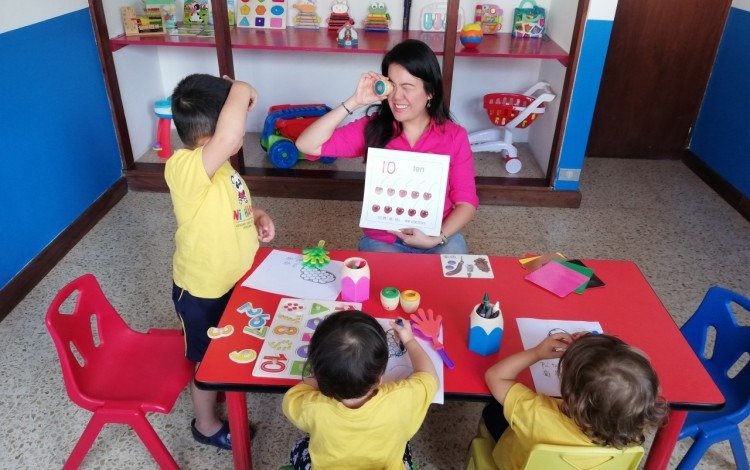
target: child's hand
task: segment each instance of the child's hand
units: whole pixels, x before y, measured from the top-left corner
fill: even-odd
[[[534,350],[540,360],[547,359],[556,358],[560,358],[573,341],[571,335],[564,333],[557,333],[547,337],[534,348]]]
[[[249,98],[248,111],[249,112],[254,108],[257,102],[258,94],[257,90],[253,86],[248,83],[243,82],[233,79],[227,75],[223,75],[222,78],[232,83],[232,84],[237,83],[241,83],[247,86],[250,94]]]
[[[258,233],[258,240],[265,243],[272,241],[275,235],[275,226],[271,218],[265,211],[254,208],[253,213],[255,225]]]
[[[390,324],[393,329],[397,334],[402,344],[405,345],[410,341],[414,339],[414,335],[412,330],[410,321],[403,319],[399,317],[399,322],[395,321],[391,321]]]

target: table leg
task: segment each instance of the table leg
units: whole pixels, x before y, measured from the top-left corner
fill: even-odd
[[[669,416],[668,424],[657,432],[653,443],[648,454],[644,470],[662,470],[666,469],[675,446],[687,416],[687,412],[680,410],[671,410]]]
[[[231,436],[234,465],[235,470],[252,470],[248,416],[246,398],[245,392],[226,392],[226,398]]]

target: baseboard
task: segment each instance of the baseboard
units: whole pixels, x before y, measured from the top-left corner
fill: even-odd
[[[712,169],[696,155],[688,149],[684,153],[682,161],[689,168],[731,206],[741,214],[746,220],[750,221],[750,198],[742,194],[740,191]]]
[[[114,184],[30,262],[0,291],[0,322],[4,319],[25,297],[103,217],[124,197],[128,190],[127,183],[124,177],[122,177]]]

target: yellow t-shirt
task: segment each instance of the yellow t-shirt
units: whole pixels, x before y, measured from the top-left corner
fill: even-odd
[[[416,372],[405,380],[381,385],[375,395],[358,409],[351,409],[303,383],[296,385],[285,394],[282,405],[285,416],[299,429],[310,434],[309,451],[314,470],[347,469],[370,470],[404,470],[402,459],[406,444],[419,429],[438,387],[437,382],[433,376],[424,372]]]
[[[504,415],[510,427],[502,434],[492,453],[493,459],[499,470],[514,470],[523,468],[527,460],[532,447],[538,443],[575,446],[596,446],[593,442],[588,438],[572,420],[561,412],[559,408],[560,400],[536,393],[524,385],[517,383],[511,387],[506,396],[504,404]]]
[[[217,298],[227,293],[247,270],[251,267],[259,245],[249,191],[242,178],[227,161],[209,179],[202,162],[202,147],[194,150],[180,149],[166,162],[165,178],[169,188],[177,221],[176,250],[173,259],[173,278],[175,283],[195,296],[203,298]]]

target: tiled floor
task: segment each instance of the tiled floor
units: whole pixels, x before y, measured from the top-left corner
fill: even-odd
[[[483,206],[465,232],[472,253],[519,256],[525,253],[556,250],[577,258],[629,259],[636,261],[679,326],[693,313],[709,286],[719,284],[750,297],[750,225],[678,161],[587,160],[582,181],[583,202],[579,209],[563,209]],[[97,275],[107,296],[130,325],[143,331],[151,327],[178,327],[170,297],[174,220],[168,194],[129,193],[0,324],[0,423],[0,469],[60,469],[91,415],[70,402],[66,395],[55,350],[42,320],[53,296],[64,284],[87,271]],[[255,204],[270,212],[279,232],[272,246],[313,246],[322,238],[330,249],[355,249],[358,236],[359,205],[355,202],[255,198]],[[478,419],[481,403],[452,402],[432,408],[425,423],[412,443],[421,469],[459,469]],[[227,469],[232,467],[231,453],[202,446],[192,440],[189,429],[192,410],[187,392],[183,393],[170,415],[151,414],[149,420],[183,469]],[[252,418],[261,428],[251,447],[255,469],[272,470],[283,464],[298,432],[281,417],[279,395],[251,394],[247,397]],[[154,469],[155,465],[134,433],[123,426],[107,425],[85,460],[83,469]],[[699,468],[734,469],[728,444],[716,445],[706,454]],[[686,443],[679,443],[670,465],[672,469],[685,451]],[[750,450],[750,421],[742,424],[746,448]]]

